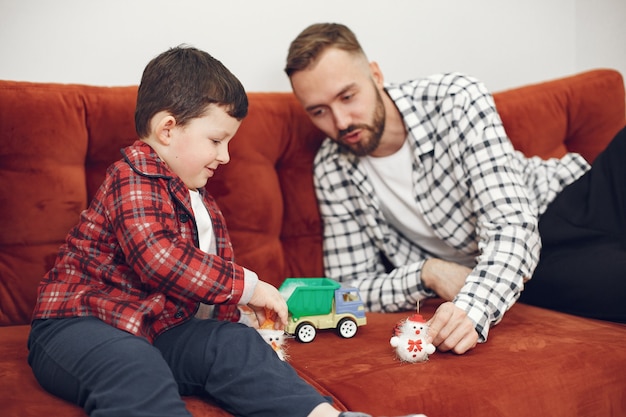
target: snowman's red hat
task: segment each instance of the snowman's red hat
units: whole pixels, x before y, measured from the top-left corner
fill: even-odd
[[[425,323],[425,321],[421,314],[414,314],[411,316],[406,320],[410,321],[422,323]]]

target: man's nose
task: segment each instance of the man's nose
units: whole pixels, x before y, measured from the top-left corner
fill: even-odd
[[[335,122],[336,127],[339,131],[346,130],[351,124],[351,118],[350,114],[346,111],[342,109],[338,108],[333,110],[333,115]]]

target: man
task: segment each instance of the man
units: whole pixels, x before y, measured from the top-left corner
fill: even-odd
[[[395,311],[411,309],[423,298],[440,295],[445,301],[430,320],[430,335],[440,351],[466,352],[487,339],[489,330],[515,302],[538,265],[543,233],[539,218],[560,192],[559,200],[574,198],[582,201],[592,181],[586,181],[589,166],[580,155],[568,154],[560,160],[543,161],[538,158],[527,158],[514,150],[502,126],[491,95],[479,81],[460,74],[443,74],[396,85],[384,85],[382,72],[375,62],[369,62],[354,34],[341,24],[315,24],[302,31],[290,45],[286,68],[294,93],[316,126],[330,137],[323,143],[315,159],[314,180],[324,226],[324,259],[327,276],[357,285],[372,311]],[[614,320],[625,320],[626,244],[624,234],[626,219],[626,174],[618,162],[606,162],[621,169],[614,188],[602,192],[602,203],[613,208],[606,220],[614,232],[605,233],[610,274],[600,277],[587,275],[588,268],[572,278],[572,286],[580,289],[564,298],[562,310]],[[567,204],[556,201],[546,215],[561,226],[545,229],[552,243],[570,236],[569,222]],[[617,296],[604,311],[595,311],[607,302],[591,303],[593,307],[579,310],[572,306],[581,294],[592,295],[597,298]],[[540,282],[555,282],[555,290],[568,283],[567,279],[553,280],[551,276],[563,254],[555,251],[554,261],[548,260]],[[612,145],[617,159],[626,160],[626,133]],[[578,179],[578,189],[568,193],[560,191]],[[537,304],[546,303],[546,297],[542,291],[536,291]],[[599,230],[592,224],[588,225],[594,236]],[[574,250],[584,251],[586,243]]]

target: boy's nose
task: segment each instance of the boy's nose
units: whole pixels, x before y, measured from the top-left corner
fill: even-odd
[[[224,148],[218,152],[218,154],[216,158],[221,164],[226,164],[230,161],[230,157],[229,152],[227,148]]]

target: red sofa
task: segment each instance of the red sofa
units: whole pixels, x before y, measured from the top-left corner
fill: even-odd
[[[576,317],[517,303],[491,332],[487,343],[462,356],[437,352],[425,363],[408,365],[397,361],[388,341],[394,324],[409,313],[391,314],[368,313],[368,322],[353,339],[343,339],[330,332],[321,332],[312,344],[289,341],[290,361],[300,374],[344,409],[362,410],[377,416],[421,412],[433,417],[466,416],[626,416],[626,326]],[[39,387],[26,361],[28,326],[38,281],[52,264],[59,246],[100,183],[107,165],[120,157],[119,149],[135,140],[133,121],[136,87],[105,87],[0,81],[0,415],[5,416],[84,416],[82,409],[51,396]],[[290,93],[250,93],[250,111],[231,145],[231,163],[221,168],[208,186],[224,210],[239,263],[257,271],[261,277],[277,285],[286,277],[322,277],[320,221],[311,180],[311,160],[322,138]],[[495,99],[506,129],[516,147],[529,155],[557,156],[568,150],[580,152],[591,161],[626,122],[624,82],[620,74],[611,70],[598,70],[496,93]],[[194,416],[229,416],[205,398],[185,398]],[[440,301],[428,300],[421,313],[429,318]]]

